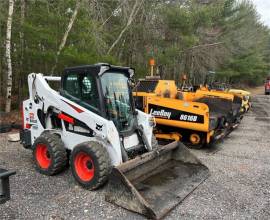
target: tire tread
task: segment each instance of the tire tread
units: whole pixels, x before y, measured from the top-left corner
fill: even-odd
[[[61,139],[58,135],[49,131],[45,131],[37,138],[34,144],[35,147],[35,143],[39,142],[40,139],[46,140],[50,145],[51,150],[53,155],[52,156],[54,159],[54,161],[47,172],[41,172],[47,175],[54,175],[62,171],[66,168],[67,164],[67,155],[65,147],[64,149],[64,144]]]
[[[100,187],[106,183],[108,179],[108,177],[111,171],[111,160],[107,151],[105,147],[101,143],[93,141],[89,141],[91,142],[85,142],[78,145],[77,147],[82,146],[88,147],[95,156],[96,157],[99,169],[99,170],[96,182],[92,185],[92,184],[89,186],[83,185],[83,187],[88,188],[86,189],[92,190],[96,189]],[[72,157],[70,157],[70,164],[72,164]],[[72,172],[74,172],[73,169]],[[79,183],[82,185],[80,182]]]

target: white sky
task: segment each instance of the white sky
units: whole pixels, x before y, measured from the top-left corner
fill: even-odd
[[[261,15],[261,19],[263,23],[270,27],[270,0],[252,0],[256,6],[257,8],[258,13]]]

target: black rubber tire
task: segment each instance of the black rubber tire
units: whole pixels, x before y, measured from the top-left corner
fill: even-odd
[[[40,173],[51,176],[61,172],[62,171],[67,167],[67,161],[68,161],[67,157],[67,153],[63,143],[60,136],[54,133],[49,132],[45,131],[36,139],[32,147],[33,151],[33,157],[35,162],[36,168]],[[49,167],[45,169],[40,166],[37,160],[36,155],[37,144],[45,144],[49,153],[51,161]]]
[[[6,133],[10,131],[11,131],[12,128],[10,124],[0,124],[0,133]]]
[[[108,179],[108,177],[111,172],[112,165],[111,164],[111,160],[108,153],[106,149],[102,144],[98,142],[91,141],[89,142],[85,142],[80,144],[75,147],[71,153],[70,160],[70,165],[72,172],[73,175],[76,181],[83,187],[89,189],[87,190],[92,190],[96,189],[100,187],[106,183]],[[77,155],[82,152],[85,153],[91,157],[94,165],[94,174],[93,178],[89,181],[85,181],[80,178],[77,173],[74,162]]]

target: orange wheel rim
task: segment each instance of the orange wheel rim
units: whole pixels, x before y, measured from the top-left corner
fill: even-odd
[[[79,178],[84,181],[88,181],[92,180],[94,176],[94,172],[95,170],[93,161],[91,157],[91,156],[84,152],[79,152],[75,157],[74,164],[75,170]]]
[[[193,134],[190,136],[190,140],[192,144],[199,144],[200,142],[200,136],[197,134]]]
[[[41,168],[46,169],[50,166],[51,162],[50,154],[46,145],[44,144],[37,144],[36,149],[36,159],[38,163]]]

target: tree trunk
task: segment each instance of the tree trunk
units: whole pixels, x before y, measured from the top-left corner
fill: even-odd
[[[9,7],[7,23],[6,40],[6,54],[7,72],[7,84],[6,95],[6,99],[5,112],[10,112],[11,108],[11,101],[12,83],[12,72],[11,53],[11,38],[12,24],[12,20],[14,5],[14,0],[9,0]]]
[[[20,22],[20,28],[21,28],[19,33],[20,41],[20,63],[19,78],[18,76],[19,82],[18,80],[19,85],[18,92],[18,96],[19,104],[21,103],[23,94],[23,88],[24,84],[22,82],[24,78],[23,64],[24,56],[24,35],[23,26],[25,18],[25,0],[21,0],[21,4],[20,9],[21,9]]]
[[[135,18],[138,11],[144,0],[142,0],[140,4],[139,5],[139,0],[135,0],[137,1],[135,2],[129,17],[126,25],[122,30],[117,38],[111,46],[108,51],[107,54],[110,54],[111,52],[118,43],[122,37],[123,35],[131,24],[134,19]]]
[[[68,35],[69,35],[70,30],[71,30],[78,13],[78,11],[80,7],[81,0],[77,0],[75,9],[73,13],[71,18],[70,19],[69,23],[63,37],[57,52],[55,60],[55,64],[52,69],[51,72],[53,74],[57,66],[58,62],[59,54],[60,56],[61,52],[63,49],[66,43]]]

